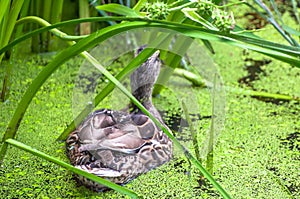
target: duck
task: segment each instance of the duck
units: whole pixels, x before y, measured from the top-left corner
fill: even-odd
[[[137,177],[170,161],[173,153],[173,143],[165,133],[146,115],[135,105],[131,102],[129,112],[107,109],[100,109],[90,113],[87,117],[74,131],[70,133],[66,140],[67,155],[72,165],[82,170],[93,174],[120,185],[124,185]],[[152,95],[153,87],[158,77],[161,65],[161,61],[159,57],[160,52],[158,50],[130,75],[130,83],[131,91],[134,97],[141,102],[144,107],[163,125],[168,129],[167,125],[163,122],[162,118],[158,111],[152,103]],[[75,175],[76,181],[81,185],[98,192],[109,190],[106,186],[97,183],[79,175]],[[146,47],[140,47],[135,53],[136,56]]]

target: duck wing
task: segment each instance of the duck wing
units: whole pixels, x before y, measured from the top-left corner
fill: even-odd
[[[124,112],[116,111],[104,110],[93,114],[84,122],[79,130],[78,134],[80,143],[79,152],[88,151],[93,154],[100,150],[109,150],[129,154],[133,154],[138,152],[140,148],[147,144],[151,143],[151,139],[152,139],[157,130],[155,125],[150,118],[142,114],[136,114],[132,115]]]

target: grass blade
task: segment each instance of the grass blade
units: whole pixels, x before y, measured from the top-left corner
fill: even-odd
[[[188,110],[183,100],[182,103],[182,107],[184,114],[189,126],[192,137],[193,147],[194,147],[195,155],[197,159],[200,162],[201,161],[199,149],[197,132],[195,129],[191,119],[189,115]]]
[[[220,134],[218,132],[214,132],[216,131],[215,126],[215,119],[217,116],[216,111],[215,113],[215,108],[216,90],[216,86],[217,76],[215,73],[214,77],[213,88],[211,96],[212,100],[212,114],[211,123],[208,135],[208,152],[207,156],[206,167],[211,174],[213,171],[213,159],[214,149],[214,145],[216,141],[216,135]]]

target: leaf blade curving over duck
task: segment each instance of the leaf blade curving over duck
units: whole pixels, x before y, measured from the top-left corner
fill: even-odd
[[[78,168],[121,185],[125,184],[138,176],[167,162],[171,159],[173,149],[172,142],[154,122],[132,103],[130,113],[106,109],[101,109],[92,113],[80,124],[78,128],[69,135],[66,141],[67,151],[71,164]],[[151,99],[153,88],[159,74],[161,63],[158,50],[153,55],[148,58],[140,67],[133,72],[130,78],[131,91],[135,98],[140,101],[147,110],[167,128],[162,119],[159,113],[152,103]],[[95,191],[103,191],[109,189],[103,185],[94,182],[81,176],[75,176],[79,183]],[[142,51],[143,47],[137,50],[136,55]]]

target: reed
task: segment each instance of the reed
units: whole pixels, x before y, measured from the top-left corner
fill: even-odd
[[[1,1],[0,4],[0,48],[2,48],[8,44],[13,34],[14,27],[24,2],[23,0],[17,1],[18,0],[10,1],[6,0],[8,1]],[[4,76],[2,89],[0,97],[0,101],[5,101],[9,92],[8,89],[9,89],[10,81],[9,79],[11,71],[12,65],[8,64],[6,68],[5,76]],[[4,56],[2,52],[0,55],[0,65]]]

